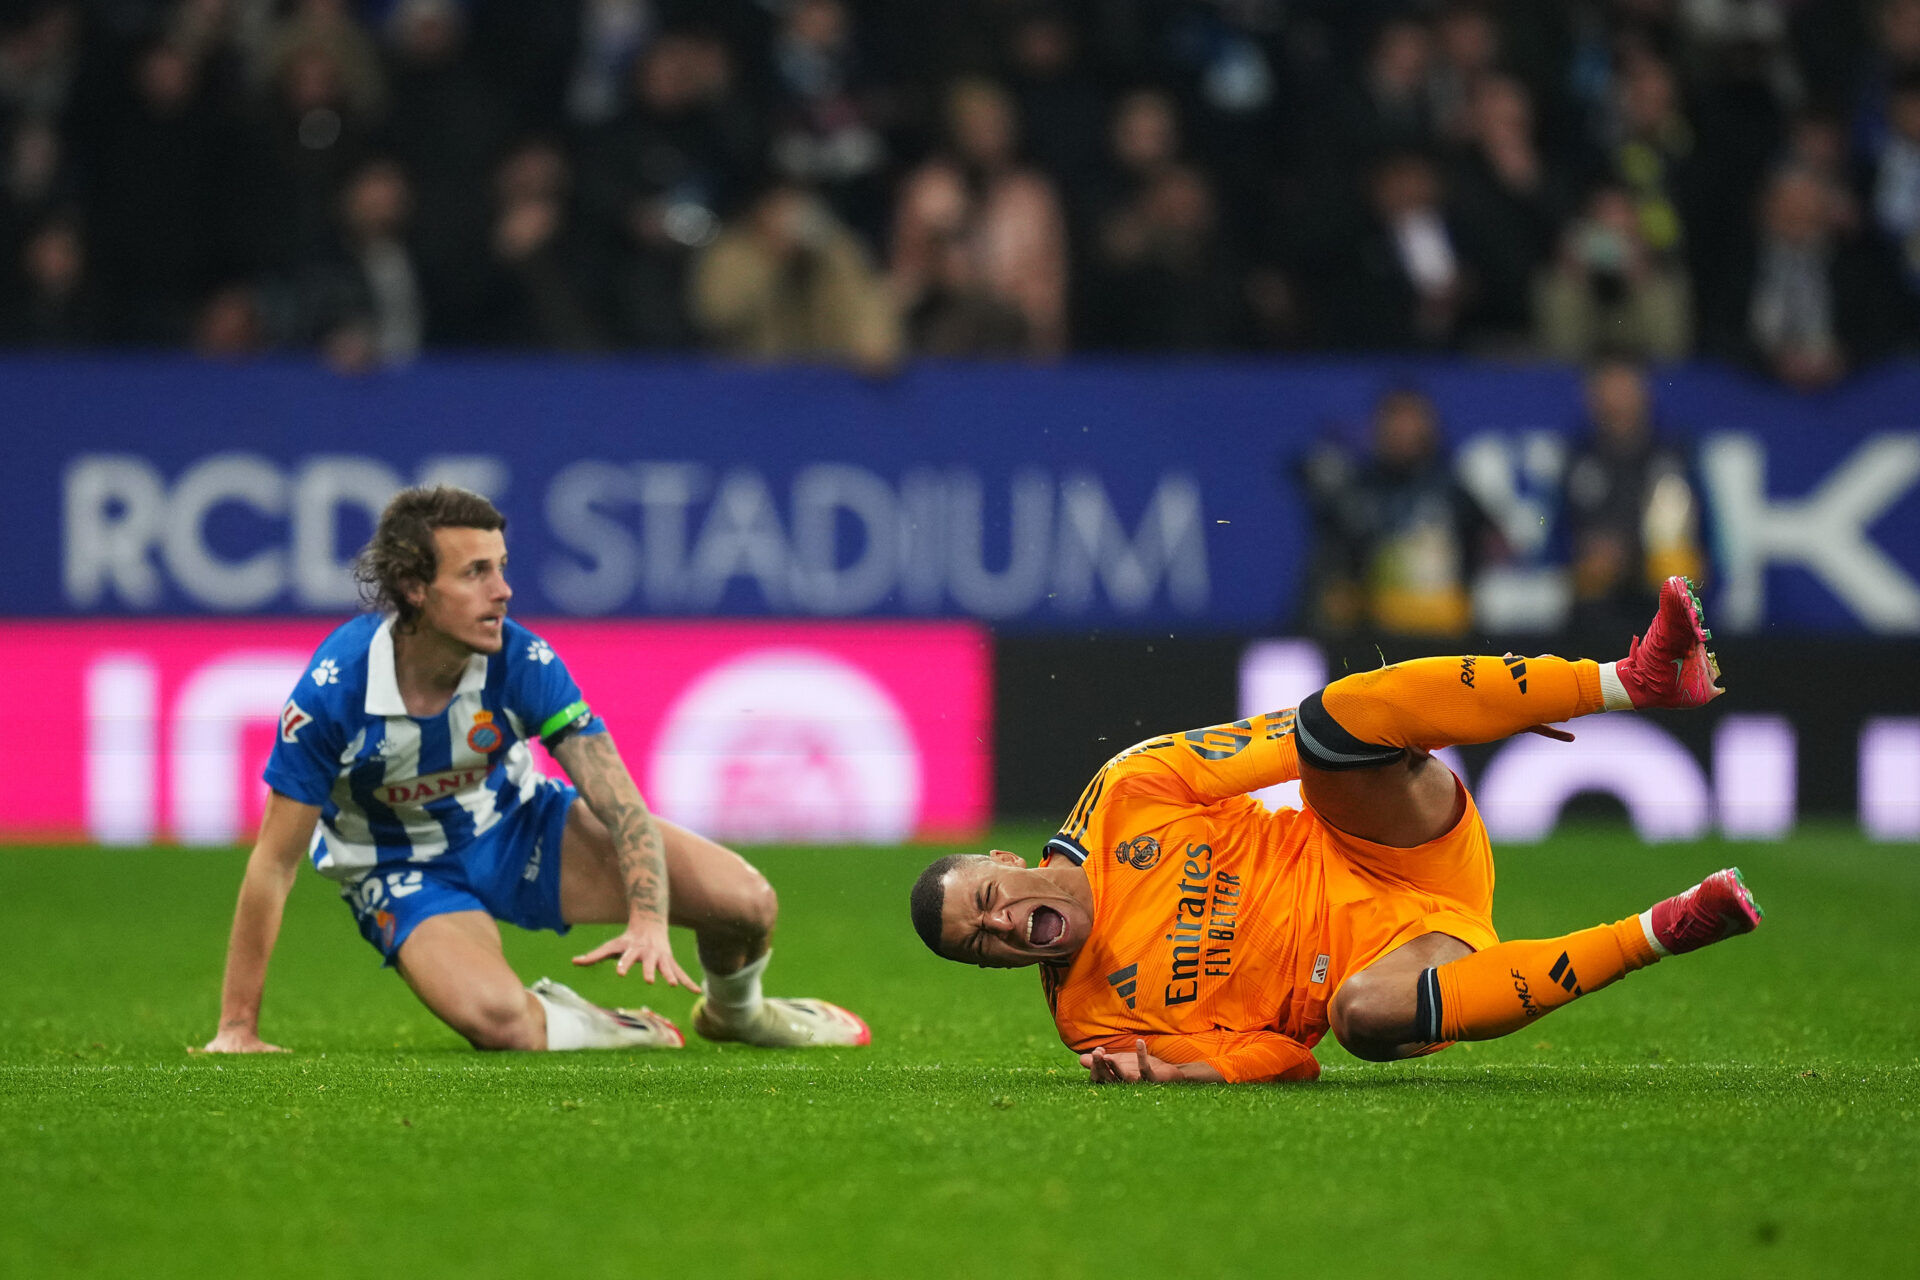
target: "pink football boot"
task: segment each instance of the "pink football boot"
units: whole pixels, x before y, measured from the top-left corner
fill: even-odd
[[[1615,663],[1616,673],[1635,710],[1697,708],[1724,692],[1716,683],[1720,673],[1716,657],[1705,646],[1712,633],[1706,628],[1698,597],[1689,579],[1678,575],[1667,578],[1661,589],[1658,610],[1645,635],[1633,641],[1628,657]]]
[[[1757,928],[1764,916],[1735,867],[1713,873],[1693,888],[1653,906],[1645,918],[1658,947],[1668,954],[1683,954]]]

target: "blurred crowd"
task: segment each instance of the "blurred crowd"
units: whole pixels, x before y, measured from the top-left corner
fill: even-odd
[[[350,369],[407,360],[424,348],[498,347],[569,352],[707,350],[763,359],[826,359],[883,372],[907,355],[1046,358],[1066,352],[1417,351],[1551,359],[1724,357],[1809,388],[1920,344],[1920,0],[385,0],[5,0],[0,5],[0,344],[189,347],[218,356],[307,347]]]

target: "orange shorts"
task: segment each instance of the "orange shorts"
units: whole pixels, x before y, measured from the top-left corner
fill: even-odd
[[[1355,837],[1327,825],[1309,810],[1302,815],[1317,827],[1307,838],[1319,845],[1327,888],[1328,924],[1325,946],[1329,961],[1325,991],[1334,993],[1346,977],[1421,934],[1436,932],[1451,935],[1478,951],[1499,941],[1491,916],[1495,876],[1491,848],[1486,828],[1470,794],[1461,786],[1465,809],[1454,827],[1438,839],[1413,848],[1395,848]]]

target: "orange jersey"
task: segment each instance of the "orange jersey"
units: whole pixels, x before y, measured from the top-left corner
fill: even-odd
[[[1098,1045],[1125,1049],[1142,1036],[1156,1055],[1173,1062],[1208,1061],[1229,1080],[1312,1079],[1319,1071],[1308,1049],[1328,1030],[1327,1004],[1347,976],[1422,932],[1446,932],[1479,949],[1498,940],[1490,919],[1493,873],[1487,835],[1469,796],[1460,823],[1438,840],[1414,849],[1397,849],[1358,839],[1328,826],[1311,809],[1270,811],[1246,793],[1298,777],[1290,710],[1149,740],[1116,755],[1094,778],[1045,855],[1082,864],[1095,900],[1091,934],[1068,966],[1042,965],[1043,986],[1064,1043],[1082,1053]]]

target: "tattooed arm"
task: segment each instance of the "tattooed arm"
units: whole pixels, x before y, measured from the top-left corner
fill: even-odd
[[[626,931],[577,960],[587,965],[617,955],[616,971],[623,976],[638,962],[648,983],[658,975],[669,984],[699,989],[674,959],[667,936],[669,891],[662,836],[608,733],[568,736],[553,752],[591,810],[608,831],[627,894],[629,915]]]

